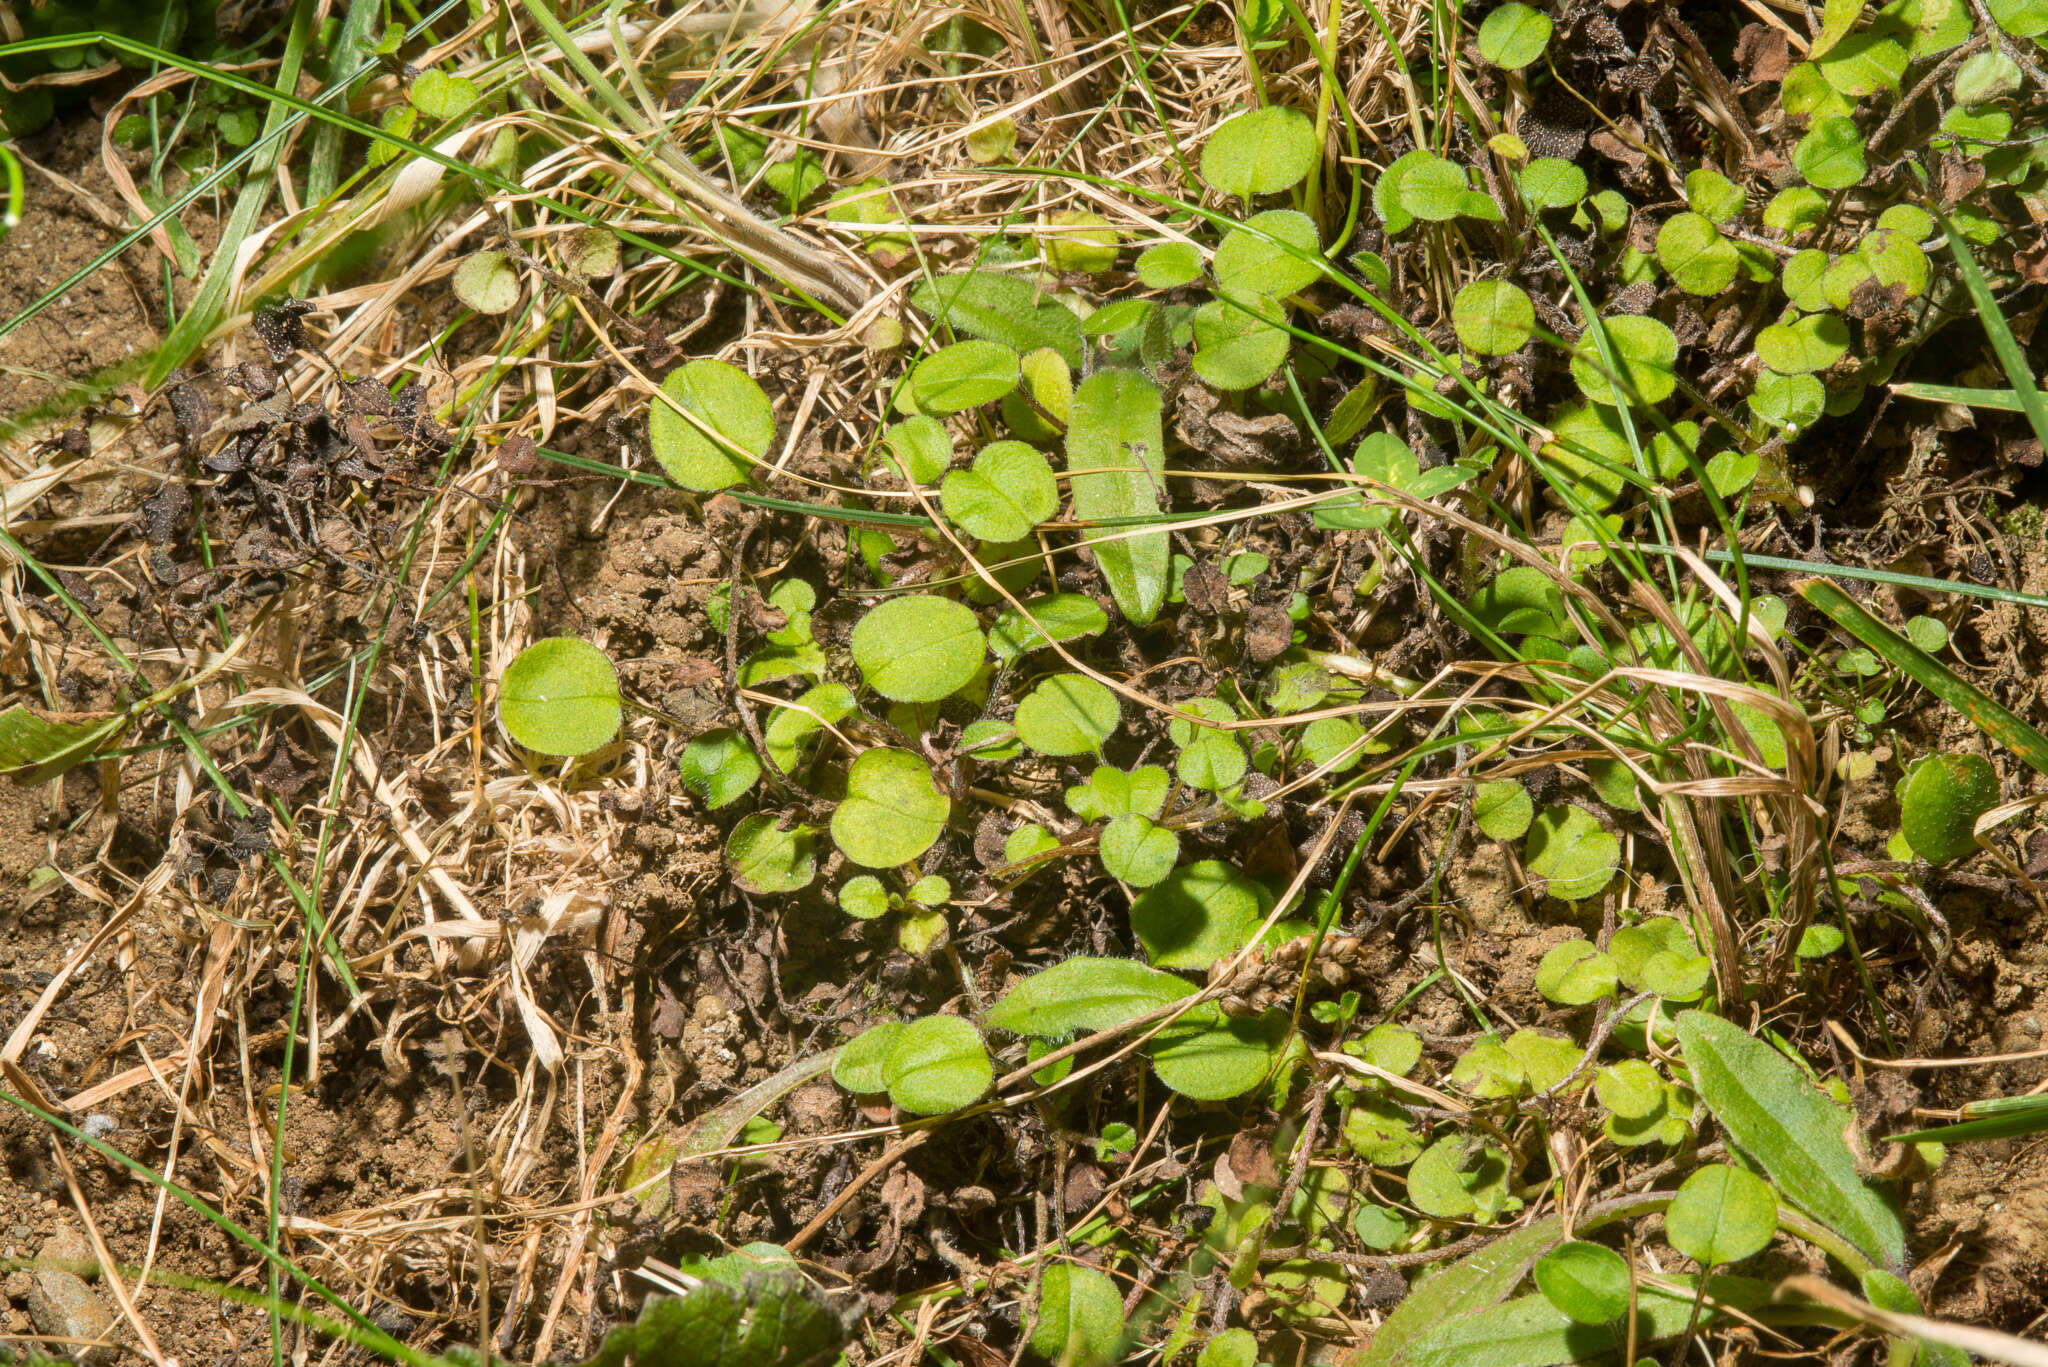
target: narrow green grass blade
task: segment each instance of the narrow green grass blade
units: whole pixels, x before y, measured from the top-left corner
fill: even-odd
[[[1997,744],[2002,745],[2041,773],[2048,774],[2048,738],[2012,712],[1989,697],[1870,614],[1839,588],[1823,580],[1810,580],[1798,586],[1798,593],[1859,641],[1955,709]]]
[[[1989,1099],[1964,1105],[1960,1111],[1965,1118],[1961,1123],[1924,1129],[1890,1137],[1886,1142],[1917,1142],[1932,1141],[1944,1143],[2005,1138],[2048,1131],[2048,1096],[2023,1095]]]
[[[2048,448],[2048,404],[2037,387],[2023,351],[2007,323],[1989,285],[1951,220],[1946,215],[1938,215],[1961,277],[1970,295],[1982,325],[2037,438]]]
[[[1994,585],[1901,573],[1885,569],[1744,553],[1739,559],[1751,569],[1813,574],[1832,579],[1847,579],[1871,582],[1933,594],[1947,594],[2048,609],[2048,596],[2028,594]],[[1696,553],[1711,563],[1733,564],[1737,557],[1723,550],[1707,549]],[[1625,547],[1648,553],[1672,555],[1670,548],[1644,543],[1621,543]]]
[[[2011,389],[1984,389],[1909,382],[1889,385],[1890,392],[1899,397],[2007,412],[2024,412],[2025,408],[2019,394]]]

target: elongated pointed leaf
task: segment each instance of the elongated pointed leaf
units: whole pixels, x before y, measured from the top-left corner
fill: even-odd
[[[1087,522],[1157,515],[1164,499],[1162,408],[1160,393],[1140,371],[1108,368],[1088,378],[1074,392],[1067,449],[1074,509]],[[1169,560],[1169,534],[1163,529],[1093,544],[1093,549],[1118,608],[1135,625],[1150,623],[1165,597]]]
[[[1561,1367],[1565,1364],[1594,1361],[1621,1354],[1630,1337],[1626,1321],[1596,1326],[1574,1322],[1537,1293],[1443,1322],[1399,1358],[1404,1367]],[[1684,1333],[1692,1317],[1693,1298],[1645,1285],[1638,1290],[1636,1331],[1639,1343],[1659,1342]],[[1770,1303],[1770,1285],[1750,1278],[1714,1277],[1709,1279],[1708,1292],[1718,1303],[1753,1310]],[[1712,1324],[1718,1315],[1711,1306],[1701,1314],[1700,1326]]]
[[[1844,1236],[1876,1262],[1897,1270],[1905,1265],[1905,1231],[1892,1193],[1864,1180],[1841,1133],[1849,1117],[1807,1082],[1792,1062],[1733,1023],[1697,1010],[1680,1013],[1675,1024],[1697,1091],[1737,1147],[1761,1166],[1784,1197]]]
[[[1808,580],[1797,587],[1802,596],[1862,643],[1955,709],[1987,735],[2042,773],[2048,773],[2048,738],[2011,711],[1995,701],[1876,618],[1838,587],[1824,580]]]
[[[39,783],[93,758],[112,746],[129,722],[126,715],[43,716],[19,704],[0,712],[0,773],[10,773],[23,784]]]
[[[1073,957],[1022,980],[993,1007],[987,1021],[992,1027],[1036,1037],[1063,1037],[1080,1030],[1105,1030],[1190,995],[1196,988],[1184,978],[1127,959]]]
[[[1553,1216],[1513,1232],[1427,1279],[1392,1311],[1355,1367],[1395,1367],[1450,1317],[1488,1309],[1505,1300],[1526,1278],[1543,1255],[1564,1239],[1561,1219]]]

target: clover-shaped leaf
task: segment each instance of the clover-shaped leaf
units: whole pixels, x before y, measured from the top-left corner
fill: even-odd
[[[1553,24],[1549,16],[1515,0],[1509,0],[1489,13],[1481,23],[1478,34],[1479,53],[1486,61],[1504,69],[1516,70],[1529,65],[1541,56],[1551,37]]]
[[[1585,198],[1589,187],[1585,172],[1572,161],[1556,157],[1542,157],[1530,161],[1522,170],[1519,177],[1520,188],[1533,207],[1539,210],[1571,208]]]
[[[848,769],[846,797],[833,812],[830,829],[835,843],[851,862],[871,868],[891,867],[913,861],[938,839],[950,814],[950,801],[934,784],[929,766],[918,756],[900,749],[877,748],[862,752]]]
[[[859,875],[850,879],[840,887],[837,897],[841,909],[848,915],[857,919],[870,920],[879,918],[890,909],[890,896],[881,881],[872,875]]]
[[[1141,283],[1149,289],[1169,289],[1190,283],[1201,276],[1203,268],[1201,253],[1192,243],[1176,241],[1158,244],[1143,251],[1137,259],[1135,270]]]
[[[1410,165],[1403,172],[1394,190],[1400,206],[1409,216],[1428,221],[1448,221],[1465,211],[1464,197],[1471,190],[1468,175],[1463,166],[1444,158],[1426,153],[1423,158]]]
[[[1409,1201],[1424,1214],[1439,1219],[1466,1219],[1479,1214],[1481,1198],[1498,1211],[1510,1170],[1506,1154],[1495,1146],[1473,1140],[1463,1133],[1454,1133],[1431,1144],[1411,1164],[1408,1175]]]
[[[716,491],[745,481],[753,462],[766,454],[774,439],[775,425],[770,401],[759,385],[742,370],[715,359],[692,360],[668,375],[661,386],[665,399],[656,399],[649,410],[649,437],[655,456],[669,477],[683,488],[703,492]]]
[[[499,713],[507,732],[516,743],[544,754],[568,756],[584,755],[609,743],[618,732],[623,713],[616,671],[603,652],[581,640],[556,636],[529,644],[505,669],[499,685]]]
[[[1617,971],[1613,958],[1601,952],[1587,939],[1571,939],[1558,944],[1545,954],[1537,969],[1536,986],[1542,996],[1561,1005],[1581,1006],[1616,993]]]
[[[1460,289],[1453,301],[1452,322],[1461,345],[1470,351],[1485,355],[1504,355],[1519,349],[1531,335],[1535,319],[1533,304],[1526,291],[1506,280],[1482,280],[1472,282]]]
[[[1263,383],[1286,359],[1291,341],[1290,335],[1277,325],[1285,316],[1276,302],[1258,295],[1214,300],[1201,306],[1193,318],[1193,339],[1197,350],[1192,362],[1198,375],[1215,389],[1230,391],[1249,389]]]
[[[1243,226],[1231,228],[1216,251],[1213,266],[1217,281],[1227,291],[1244,295],[1283,297],[1307,288],[1321,277],[1321,242],[1315,222],[1295,210],[1271,210],[1250,216]]]
[[[1978,847],[1974,834],[1975,820],[1999,801],[1999,786],[1995,769],[1982,755],[1942,751],[1915,761],[1897,787],[1903,835],[1915,854],[1935,864],[1974,854]]]
[[[1099,682],[1079,674],[1067,673],[1048,677],[1027,694],[1018,706],[1015,722],[1018,734],[1025,744],[1039,753],[1055,757],[1097,753],[1122,719],[1117,697]]]
[[[993,1079],[993,1065],[979,1031],[969,1022],[957,1016],[930,1016],[910,1022],[891,1038],[883,1063],[883,1079],[890,1098],[899,1107],[914,1114],[941,1114],[969,1105],[985,1093]]]
[[[1025,442],[1015,440],[994,442],[977,453],[970,469],[948,473],[941,490],[941,504],[946,516],[977,539],[1000,542],[1019,541],[1058,509],[1058,487],[1046,457]]]
[[[783,829],[778,816],[770,813],[758,813],[742,818],[728,838],[724,856],[734,884],[757,897],[796,891],[808,886],[816,874],[815,831],[799,824]]]
[[[1286,190],[1305,178],[1318,153],[1312,127],[1306,116],[1288,107],[1270,106],[1237,114],[1217,127],[1203,147],[1200,160],[1202,178],[1219,192],[1245,199]]]
[[[1620,841],[1588,813],[1578,807],[1562,806],[1547,808],[1532,823],[1524,848],[1529,871],[1548,880],[1550,894],[1570,902],[1592,896],[1605,887],[1620,863]]]
[[[1534,815],[1533,802],[1525,785],[1513,780],[1502,780],[1478,785],[1474,793],[1474,819],[1481,832],[1495,840],[1509,841],[1520,838],[1526,831]]]
[[[1601,319],[1612,354],[1612,366],[1605,361],[1591,328],[1575,349],[1571,365],[1572,376],[1586,396],[1599,404],[1619,404],[1624,400],[1607,373],[1610,368],[1618,372],[1628,389],[1634,391],[1632,402],[1653,406],[1669,397],[1677,387],[1674,369],[1678,351],[1677,338],[1668,326],[1651,316],[1623,315]]]
[[[1133,812],[1116,816],[1105,827],[1100,838],[1099,853],[1105,868],[1111,875],[1134,887],[1147,888],[1159,883],[1171,872],[1179,856],[1180,842],[1176,832],[1157,826],[1149,817]]]
[[[1810,185],[1822,190],[1846,189],[1859,183],[1866,173],[1864,136],[1852,117],[1830,116],[1815,119],[1793,150],[1793,165]]]
[[[1474,616],[1489,629],[1504,635],[1529,634],[1561,638],[1565,629],[1564,603],[1560,589],[1545,572],[1530,565],[1514,565],[1498,574],[1474,595],[1469,606]]]
[[[685,746],[680,761],[681,779],[684,785],[702,798],[709,809],[716,810],[737,800],[753,787],[760,776],[760,761],[746,739],[730,728],[722,728],[701,734]]]
[[[1739,1261],[1765,1249],[1777,1229],[1777,1197],[1770,1186],[1751,1172],[1731,1165],[1717,1163],[1696,1171],[1682,1183],[1665,1214],[1666,1235],[1674,1248],[1706,1267]]]
[[[851,641],[853,656],[868,684],[883,696],[899,702],[936,702],[965,687],[982,664],[987,644],[972,610],[954,600],[927,594],[888,599],[869,611],[855,627]]]
[[[517,269],[505,252],[485,251],[470,255],[461,262],[451,278],[451,287],[459,300],[466,306],[481,314],[494,315],[506,313],[517,304],[521,287]]]
[[[1742,264],[1734,243],[1724,236],[1713,220],[1700,212],[1681,213],[1666,221],[1659,230],[1655,248],[1658,261],[1682,291],[1704,297],[1722,292],[1732,284]]]
[[[1763,328],[1756,338],[1756,353],[1769,368],[1784,374],[1802,374],[1824,369],[1832,365],[1846,353],[1850,341],[1846,323],[1836,315],[1821,313],[1798,317]]]
[[[900,477],[924,486],[938,480],[953,459],[952,439],[944,425],[928,415],[918,414],[893,424],[884,432],[880,449],[884,462]]]
[[[1272,905],[1264,889],[1223,862],[1207,860],[1181,866],[1132,901],[1131,924],[1150,961],[1158,967],[1205,970],[1216,960],[1245,946]]]
[[[1085,783],[1068,790],[1067,799],[1070,809],[1086,820],[1108,820],[1128,814],[1158,818],[1170,790],[1171,778],[1164,769],[1155,765],[1144,765],[1128,771],[1106,766],[1097,767]]]
[[[1577,1323],[1592,1325],[1605,1324],[1620,1318],[1629,1308],[1631,1275],[1626,1260],[1612,1249],[1586,1241],[1572,1240],[1557,1246],[1539,1260],[1533,1274],[1538,1287],[1550,1304]]]

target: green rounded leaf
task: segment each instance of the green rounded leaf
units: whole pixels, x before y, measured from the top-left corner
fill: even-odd
[[[1632,1120],[1648,1119],[1664,1109],[1666,1094],[1664,1081],[1653,1066],[1641,1059],[1625,1059],[1597,1070],[1594,1086],[1595,1096],[1613,1115]]]
[[[680,761],[681,781],[713,810],[729,805],[751,789],[760,776],[760,762],[749,742],[737,732],[728,727],[701,734],[685,746]]]
[[[1684,181],[1687,201],[1691,209],[1717,224],[1726,224],[1737,218],[1746,206],[1746,196],[1741,188],[1719,172],[1707,167],[1699,167],[1688,173]]]
[[[1601,320],[1613,355],[1614,368],[1635,394],[1634,402],[1652,406],[1669,397],[1676,390],[1675,364],[1678,351],[1677,339],[1671,329],[1653,316],[1623,315]],[[1618,405],[1624,401],[1603,367],[1598,343],[1590,329],[1574,351],[1570,371],[1582,391],[1596,403]]]
[[[496,315],[508,312],[517,304],[521,288],[520,279],[516,268],[505,252],[485,251],[470,255],[459,264],[451,278],[451,288],[463,304],[481,314]]]
[[[769,813],[757,813],[740,819],[726,843],[725,856],[732,881],[746,892],[759,896],[797,891],[809,885],[816,873],[815,831],[800,825],[781,830],[779,816]]]
[[[993,1080],[993,1065],[979,1031],[968,1021],[956,1016],[930,1016],[905,1024],[891,1041],[883,1062],[883,1077],[888,1094],[898,1107],[915,1114],[942,1114],[971,1104],[985,1093]]]
[[[1546,809],[1532,823],[1525,846],[1526,862],[1531,872],[1548,880],[1550,894],[1568,902],[1593,896],[1604,888],[1619,865],[1620,843],[1617,837],[1605,830],[1595,818],[1578,807],[1559,806]]]
[[[1950,635],[1948,626],[1939,619],[1924,614],[1909,619],[1905,625],[1905,635],[1919,649],[1931,654],[1940,652],[1948,643]]]
[[[1329,773],[1343,773],[1357,766],[1363,758],[1363,748],[1354,748],[1365,733],[1364,728],[1349,718],[1320,718],[1304,726],[1301,741],[1301,753],[1312,766],[1319,768],[1330,764]]]
[[[1175,832],[1158,826],[1146,816],[1136,813],[1127,813],[1113,818],[1104,829],[1100,838],[1099,852],[1104,866],[1112,876],[1134,887],[1149,888],[1168,876],[1179,856],[1179,838]]]
[[[1486,355],[1504,355],[1519,349],[1531,335],[1535,320],[1533,304],[1527,292],[1505,280],[1482,280],[1470,283],[1460,289],[1453,301],[1452,320],[1460,344],[1470,351]]]
[[[1631,1276],[1626,1260],[1611,1248],[1585,1241],[1569,1240],[1540,1258],[1534,1270],[1536,1285],[1551,1305],[1578,1323],[1592,1325],[1605,1324],[1620,1318],[1629,1308]]]
[[[1243,226],[1231,228],[1217,250],[1212,267],[1221,288],[1234,293],[1279,297],[1293,294],[1315,283],[1321,276],[1322,243],[1315,223],[1305,215],[1294,210],[1278,209],[1252,215]]]
[[[1167,242],[1148,248],[1139,255],[1136,264],[1136,273],[1141,283],[1151,289],[1169,289],[1190,283],[1202,275],[1203,265],[1200,250],[1188,242]]]
[[[864,615],[851,634],[852,655],[869,686],[883,696],[897,702],[936,702],[949,696],[967,684],[982,664],[987,644],[972,610],[957,601],[928,594],[887,599]]]
[[[665,400],[656,400],[649,412],[649,438],[656,458],[671,480],[685,488],[706,493],[744,482],[754,461],[765,455],[774,441],[775,425],[770,400],[758,384],[743,371],[719,360],[692,360],[668,375],[661,386]]]
[[[1532,206],[1539,210],[1570,208],[1579,203],[1586,195],[1589,187],[1585,172],[1570,160],[1553,157],[1543,157],[1531,161],[1522,169],[1519,179],[1521,190]]]
[[[910,387],[919,408],[929,413],[952,413],[999,399],[1016,388],[1021,374],[1018,352],[997,342],[976,339],[944,347],[921,360],[910,376]]]
[[[1019,541],[1058,510],[1058,488],[1050,466],[1042,454],[1022,441],[999,441],[981,449],[968,470],[948,473],[941,490],[941,504],[946,516],[977,539],[1000,542]]]
[[[1056,273],[1076,272],[1094,274],[1110,269],[1116,262],[1120,235],[1105,216],[1089,210],[1063,210],[1051,214],[1047,223],[1056,230],[1045,235],[1042,249],[1047,266]]]
[[[1425,154],[1424,158],[1408,166],[1402,174],[1396,187],[1396,195],[1401,208],[1415,218],[1430,221],[1447,221],[1458,216],[1461,211],[1462,198],[1471,188],[1465,167],[1433,154]]]
[[[1252,297],[1211,300],[1195,312],[1192,325],[1196,351],[1193,361],[1197,374],[1214,388],[1229,391],[1249,389],[1263,383],[1286,359],[1291,342],[1290,334],[1275,325],[1285,317],[1278,305],[1268,298]]]
[[[1833,314],[1818,313],[1795,318],[1791,321],[1771,325],[1761,330],[1756,341],[1756,353],[1770,369],[1787,375],[1808,373],[1825,369],[1841,359],[1848,349],[1849,337],[1846,322]]]
[[[1859,184],[1866,172],[1863,136],[1854,119],[1844,116],[1829,116],[1815,119],[1793,150],[1793,165],[1809,184],[1823,190],[1840,190]]]
[[[1491,1145],[1481,1145],[1456,1132],[1434,1142],[1418,1156],[1408,1170],[1409,1201],[1424,1214],[1440,1219],[1465,1219],[1477,1213],[1476,1193],[1487,1187],[1500,1187],[1506,1180],[1508,1167],[1504,1153]]]
[[[1777,1200],[1769,1185],[1746,1170],[1729,1165],[1710,1165],[1694,1173],[1681,1185],[1665,1215],[1666,1235],[1672,1247],[1708,1268],[1743,1260],[1767,1247],[1777,1228]]]
[[[1547,952],[1539,963],[1536,976],[1537,989],[1546,999],[1568,1006],[1586,1005],[1603,997],[1616,995],[1617,971],[1615,961],[1588,940],[1572,939],[1560,943]]]
[[[1734,243],[1724,237],[1713,221],[1701,213],[1681,213],[1666,221],[1659,230],[1655,248],[1658,261],[1682,290],[1701,297],[1725,291],[1733,282],[1740,267],[1740,258]]]
[[[1912,765],[1898,785],[1902,832],[1916,855],[1936,864],[1975,853],[1978,848],[1973,832],[1976,819],[1998,803],[1999,791],[1998,777],[1990,762],[1981,755],[1949,752],[1926,756]]]
[[[1121,1294],[1115,1282],[1100,1270],[1060,1260],[1047,1267],[1040,1280],[1037,1312],[1030,1327],[1029,1344],[1033,1352],[1049,1362],[1075,1367],[1104,1367],[1122,1357],[1125,1329]]]
[[[1527,830],[1534,816],[1533,801],[1524,785],[1514,779],[1479,784],[1474,793],[1474,819],[1480,830],[1491,839],[1506,841],[1520,838]]]
[[[1811,374],[1785,375],[1766,369],[1759,374],[1750,401],[1751,410],[1760,418],[1774,426],[1794,431],[1802,430],[1823,416],[1826,395],[1824,385]]]
[[[544,754],[575,757],[604,747],[618,732],[623,716],[617,677],[610,660],[597,648],[576,638],[557,637],[540,640],[525,648],[505,669],[499,685],[499,712],[506,731],[516,743]]]
[[[1273,1011],[1257,1017],[1227,1018],[1215,1002],[1204,1002],[1161,1031],[1148,1047],[1156,1074],[1169,1089],[1195,1100],[1219,1101],[1238,1096],[1258,1086],[1271,1071],[1287,1033],[1288,1021],[1285,1012]]]
[[[1494,65],[1513,71],[1524,67],[1540,58],[1552,35],[1553,23],[1549,16],[1515,0],[1509,0],[1489,13],[1481,23],[1478,34],[1478,46],[1481,57]]]
[[[1219,125],[1203,147],[1200,160],[1202,179],[1219,192],[1245,199],[1286,190],[1304,179],[1318,154],[1313,129],[1306,116],[1288,107],[1270,106],[1239,114]]]
[[[1270,907],[1261,887],[1222,861],[1205,860],[1178,868],[1134,899],[1131,908],[1132,927],[1151,962],[1159,967],[1206,970],[1218,959],[1240,950],[1258,929]]]
[[[1014,720],[1018,734],[1027,746],[1042,754],[1056,757],[1099,753],[1101,745],[1114,733],[1122,717],[1116,696],[1103,685],[1083,675],[1068,673],[1050,676],[1034,688],[1020,703]]]
[[[421,71],[407,91],[407,100],[425,116],[436,120],[457,117],[480,99],[480,90],[473,81],[435,69]]]
[[[899,1021],[885,1021],[868,1028],[846,1044],[832,1070],[835,1081],[848,1091],[865,1095],[885,1092],[884,1065],[888,1051],[904,1027]]]
[[[918,414],[891,425],[884,434],[882,448],[883,459],[898,476],[921,485],[929,484],[939,479],[953,460],[952,438],[944,425],[928,415]]]
[[[878,919],[889,910],[889,895],[880,880],[871,875],[859,875],[850,879],[839,888],[837,899],[840,907],[847,915],[864,920]]]
[[[830,825],[834,841],[851,862],[870,868],[893,867],[914,860],[938,839],[950,814],[950,801],[935,787],[928,764],[916,755],[899,749],[877,748],[862,752],[848,769],[846,797],[833,812]]]

